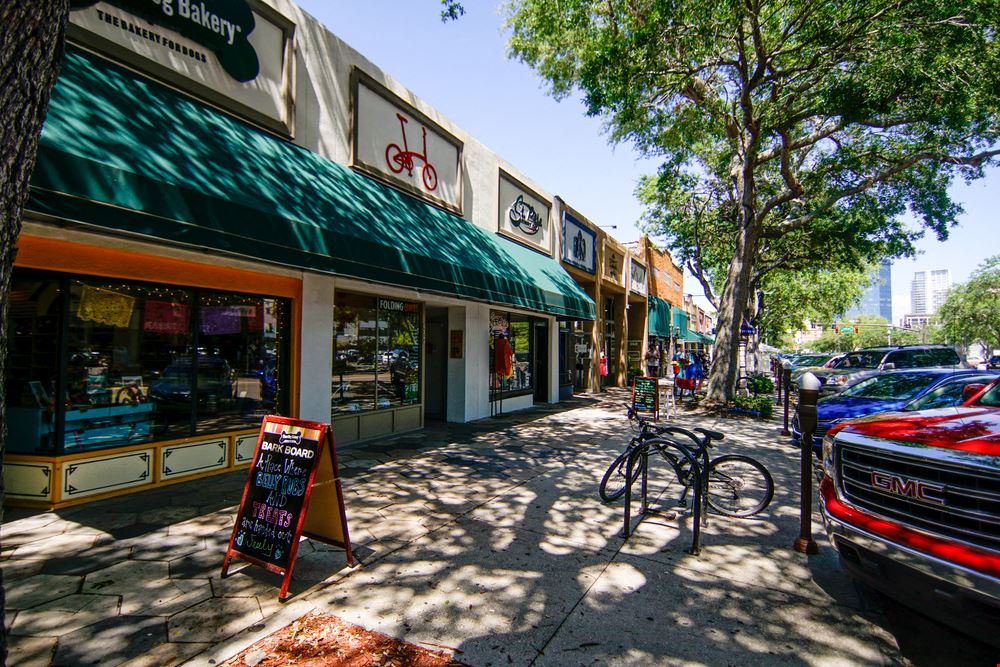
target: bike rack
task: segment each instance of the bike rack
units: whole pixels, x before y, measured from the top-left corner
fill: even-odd
[[[702,460],[700,464],[702,487],[702,496],[707,500],[702,505],[702,512],[701,517],[702,525],[707,526],[707,505],[708,483],[708,473],[710,461],[707,442],[711,441],[699,439],[695,433],[682,427],[670,425],[671,426],[662,426],[657,429],[659,435],[682,435],[690,439],[694,444],[695,451],[699,453]],[[686,447],[686,445],[677,444],[682,447]]]
[[[669,439],[660,439],[656,438],[644,442],[641,447],[631,454],[626,463],[626,487],[622,537],[627,539],[632,532],[631,519],[631,503],[634,466],[639,459],[641,467],[641,502],[639,515],[644,516],[649,512],[648,495],[648,466],[649,448],[654,443],[661,446],[668,446],[678,451],[688,463],[694,479],[692,484],[697,491],[694,495],[693,511],[695,517],[692,530],[692,543],[689,553],[697,556],[700,552],[700,530],[705,517],[705,509],[707,488],[706,484],[707,464],[702,468],[695,455],[687,446]],[[684,433],[693,437],[690,433],[680,429]],[[707,462],[707,453],[703,453]]]

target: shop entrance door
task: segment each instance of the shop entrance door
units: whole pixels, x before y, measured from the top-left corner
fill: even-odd
[[[424,407],[425,419],[445,420],[447,415],[447,362],[448,348],[447,334],[448,312],[446,308],[426,307],[426,325]]]
[[[534,378],[534,400],[538,402],[548,402],[549,366],[549,330],[548,323],[544,321],[536,321],[534,327],[534,356],[532,373]]]

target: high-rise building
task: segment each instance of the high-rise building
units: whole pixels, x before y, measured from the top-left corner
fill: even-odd
[[[927,288],[927,275],[925,271],[919,271],[914,273],[913,279],[911,283],[911,305],[910,314],[915,315],[924,315],[928,314]]]
[[[891,262],[885,261],[870,275],[871,284],[864,293],[856,306],[848,310],[843,316],[848,319],[854,319],[861,315],[865,315],[882,317],[888,322],[892,322]]]
[[[930,271],[930,313],[936,313],[946,300],[948,292],[952,285],[949,269]]]
[[[911,315],[934,315],[947,298],[947,294],[951,287],[950,269],[942,269],[929,272],[923,271],[915,272],[911,287]]]

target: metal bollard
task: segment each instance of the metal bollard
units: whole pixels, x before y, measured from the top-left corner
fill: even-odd
[[[787,436],[791,434],[789,428],[789,411],[790,397],[791,369],[786,365],[783,370],[784,407],[784,417],[782,435]]]
[[[798,409],[801,437],[801,491],[800,514],[800,533],[793,546],[795,551],[811,555],[818,553],[818,547],[812,536],[812,491],[814,483],[812,468],[812,440],[817,424],[817,402],[821,383],[812,373],[805,373],[799,380],[799,394]]]

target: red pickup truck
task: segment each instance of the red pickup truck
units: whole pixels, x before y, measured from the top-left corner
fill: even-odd
[[[891,413],[842,424],[828,431],[823,442],[824,476],[820,485],[821,507],[827,531],[845,569],[854,577],[921,612],[1000,648],[1000,379],[981,389],[961,406],[914,413]]]

